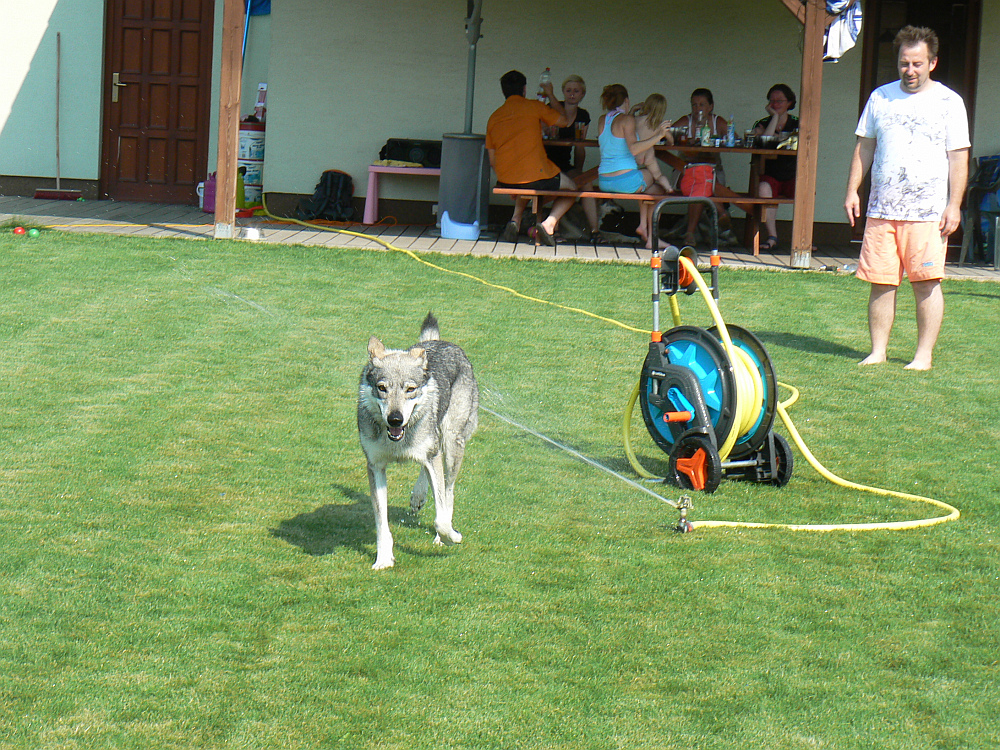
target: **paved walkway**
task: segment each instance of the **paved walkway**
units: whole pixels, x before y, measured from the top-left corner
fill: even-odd
[[[390,225],[369,226],[358,224],[336,227],[365,237],[313,228],[256,217],[236,220],[242,234],[256,235],[259,240],[274,243],[366,248],[384,248],[370,237],[376,237],[398,248],[416,251],[526,258],[601,260],[648,263],[650,252],[628,243],[624,236],[611,236],[605,245],[562,243],[555,248],[536,247],[524,238],[516,243],[506,243],[485,232],[478,241],[443,239],[434,226]],[[214,218],[194,207],[133,202],[95,201],[56,201],[0,196],[0,223],[15,219],[64,230],[140,236],[209,239],[214,235]],[[724,265],[790,271],[788,253],[762,253],[757,258],[743,248],[725,249],[720,253]],[[819,246],[812,256],[811,268],[838,268],[857,261],[858,245],[838,246]],[[946,270],[950,277],[1000,281],[1000,273],[990,266],[949,263]]]

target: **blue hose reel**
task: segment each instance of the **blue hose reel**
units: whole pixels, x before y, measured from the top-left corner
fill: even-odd
[[[639,396],[644,422],[654,442],[670,456],[666,480],[682,488],[714,493],[723,478],[784,486],[792,476],[793,458],[788,441],[772,431],[777,402],[777,381],[771,361],[761,341],[746,329],[723,323],[738,361],[732,361],[718,325],[708,329],[680,324],[660,334],[659,327],[659,303],[661,292],[671,298],[681,290],[692,294],[698,286],[681,258],[697,263],[693,249],[668,246],[660,250],[654,231],[653,260],[653,334],[640,376]],[[670,204],[704,202],[710,209],[710,216],[716,217],[714,204],[706,199],[685,197],[662,199],[654,209],[652,226],[656,228],[662,207]],[[713,263],[711,292],[718,299],[717,263]],[[713,221],[714,237],[713,248],[717,248],[717,221]],[[732,430],[739,430],[734,442]]]

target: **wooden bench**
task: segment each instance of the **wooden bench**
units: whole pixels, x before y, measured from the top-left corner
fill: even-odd
[[[717,195],[707,198],[717,204],[732,203],[748,214],[745,235],[745,242],[748,248],[752,248],[754,256],[759,255],[760,241],[760,227],[764,208],[781,204],[794,204],[794,199],[769,197],[765,198],[738,193],[722,185],[716,185]],[[592,190],[535,190],[507,187],[494,187],[493,194],[531,198],[531,210],[537,217],[542,198],[570,197],[575,199],[582,198],[593,198],[597,200],[629,200],[655,203],[671,195],[639,193],[614,193]]]
[[[378,221],[379,185],[379,174],[400,174],[434,176],[440,176],[441,172],[440,168],[422,167],[408,167],[377,165],[370,165],[368,169],[368,181],[363,220],[364,224],[374,224]]]

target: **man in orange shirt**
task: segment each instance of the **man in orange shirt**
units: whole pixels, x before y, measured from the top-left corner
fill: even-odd
[[[490,116],[487,124],[486,145],[491,165],[497,176],[497,185],[503,187],[523,187],[529,189],[557,189],[576,190],[576,184],[548,159],[543,146],[542,126],[568,126],[563,106],[554,96],[551,83],[542,84],[542,88],[549,100],[549,105],[526,98],[527,79],[520,71],[511,70],[501,78],[501,86],[506,102]],[[538,236],[545,245],[555,245],[554,235],[560,219],[573,204],[574,198],[562,197],[554,201],[548,217],[537,225]],[[505,227],[500,238],[509,242],[514,242],[520,229],[520,224],[528,199],[517,196],[511,221]]]

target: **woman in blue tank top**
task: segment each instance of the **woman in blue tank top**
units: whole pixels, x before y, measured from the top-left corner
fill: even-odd
[[[608,112],[600,117],[598,125],[598,139],[601,157],[598,182],[600,189],[608,192],[665,194],[671,192],[670,184],[663,175],[654,176],[647,167],[639,168],[635,157],[653,146],[669,134],[670,122],[664,122],[650,137],[640,141],[636,139],[635,118],[628,113],[631,106],[627,90],[620,84],[613,84],[605,87],[601,97],[603,107]],[[647,248],[652,248],[652,229],[649,225],[652,209],[646,202],[640,202],[639,209],[640,220],[637,232],[644,241]]]

